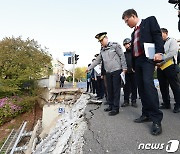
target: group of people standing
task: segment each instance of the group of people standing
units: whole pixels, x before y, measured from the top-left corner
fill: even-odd
[[[174,107],[173,112],[176,113],[180,112],[180,79],[178,78],[179,68],[176,61],[177,57],[178,49],[178,45],[176,40],[168,37],[168,30],[165,28],[160,28],[159,24],[154,16],[149,17],[145,19],[140,19],[134,9],[129,9],[123,12],[122,18],[129,27],[135,29],[131,35],[131,39],[125,39],[123,43],[124,47],[126,48],[126,52],[124,54],[121,46],[117,43],[108,41],[107,33],[105,32],[97,34],[95,37],[100,42],[101,46],[100,54],[96,58],[88,67],[87,71],[91,71],[96,66],[101,63],[102,63],[106,73],[105,72],[106,81],[107,85],[108,107],[104,109],[110,116],[115,115],[119,113],[121,80],[120,73],[125,73],[124,98],[124,103],[120,106],[124,107],[129,105],[129,97],[131,92],[131,106],[137,107],[136,101],[137,97],[137,86],[138,88],[138,92],[141,100],[142,106],[142,112],[140,117],[134,120],[134,122],[139,123],[148,122],[152,122],[151,133],[153,135],[158,135],[162,133],[162,129],[161,122],[163,118],[163,112],[159,109],[171,109],[170,103],[169,88],[169,84],[174,95],[175,103]],[[162,95],[163,103],[159,106],[159,99],[157,90],[154,84],[154,80],[153,75],[156,68],[157,68],[157,76],[159,81],[160,89]],[[154,43],[155,52],[152,59],[147,57],[145,53],[144,44],[147,43]]]
[[[107,99],[106,86],[105,88],[104,76],[102,68],[103,69],[102,63],[98,65],[90,71],[87,72],[87,77],[86,75],[87,83],[87,88],[86,92],[90,92],[89,91],[93,93],[97,99],[97,100],[105,98],[104,97],[104,95]],[[95,57],[96,57],[100,54],[96,54]],[[93,59],[92,62],[96,60],[94,59]],[[89,67],[91,64],[88,65],[88,66]]]

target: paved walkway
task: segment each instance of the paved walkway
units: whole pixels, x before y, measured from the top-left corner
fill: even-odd
[[[172,150],[176,145],[171,146],[167,143],[171,140],[180,140],[180,113],[173,113],[172,110],[163,110],[164,116],[162,123],[163,133],[159,136],[152,136],[150,133],[152,123],[144,123],[138,124],[133,122],[134,119],[140,116],[141,112],[141,106],[140,99],[137,100],[138,108],[134,108],[130,106],[129,107],[121,108],[119,114],[115,116],[108,116],[108,113],[104,112],[105,105],[97,105],[91,104],[87,106],[85,111],[89,129],[85,132],[84,136],[85,140],[85,144],[83,148],[83,154],[103,154],[107,153],[112,154],[161,154],[167,153],[165,148]],[[155,145],[160,148],[156,150],[151,150]],[[152,148],[148,150],[143,149],[142,148],[146,143],[146,148]],[[176,153],[180,154],[180,144],[178,150]],[[141,148],[142,149],[137,149],[142,142]],[[173,107],[174,102],[173,98],[171,102]],[[123,98],[121,94],[121,102],[123,102]],[[160,100],[160,104],[162,101],[160,95],[159,94]]]

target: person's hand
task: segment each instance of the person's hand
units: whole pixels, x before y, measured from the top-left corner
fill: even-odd
[[[162,61],[163,59],[163,55],[160,53],[156,53],[154,56],[154,61],[159,62],[157,61]]]
[[[123,69],[124,75],[127,71],[127,69]]]
[[[157,68],[161,67],[163,65],[160,63],[156,63]]]
[[[90,70],[86,69],[85,73],[89,73],[87,72]]]

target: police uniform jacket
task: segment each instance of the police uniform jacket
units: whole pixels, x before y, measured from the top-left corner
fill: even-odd
[[[103,60],[104,66],[104,70],[105,68],[106,73],[110,73],[118,70],[127,69],[127,67],[125,57],[123,51],[121,47],[118,43],[114,42],[109,42],[107,46],[106,47],[102,47],[100,51],[100,53],[98,57],[96,59],[91,65],[91,66],[88,67],[88,71],[89,70],[95,67],[96,66]]]

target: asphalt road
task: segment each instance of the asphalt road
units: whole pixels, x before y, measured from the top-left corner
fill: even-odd
[[[81,89],[86,88],[86,84],[88,83],[84,82],[77,82],[76,85],[76,87]],[[73,83],[71,82],[65,82],[64,84],[64,88],[72,88],[73,87]],[[59,82],[57,86],[59,89]]]
[[[152,122],[138,124],[133,122],[133,120],[141,115],[141,106],[140,99],[137,99],[138,108],[134,108],[130,106],[124,108],[120,108],[120,113],[115,116],[108,116],[108,113],[103,111],[106,105],[102,104],[101,105],[89,104],[86,108],[86,119],[88,123],[88,129],[84,135],[85,143],[83,149],[83,154],[107,154],[105,153],[114,154],[163,154],[168,153],[167,151],[177,147],[175,143],[176,142],[180,141],[180,113],[173,113],[171,109],[167,110],[162,110],[164,114],[164,119],[163,117],[162,125],[163,131],[161,135],[157,136],[152,136],[150,133]],[[173,97],[171,97],[172,109],[174,103]],[[174,153],[180,153],[180,144],[178,150]],[[161,97],[159,94],[160,104],[162,101]],[[173,145],[170,140],[179,140],[177,141],[173,141]],[[123,102],[123,98],[121,94],[121,102]],[[158,149],[152,149],[155,145]],[[139,150],[138,148],[141,143],[141,147]]]

